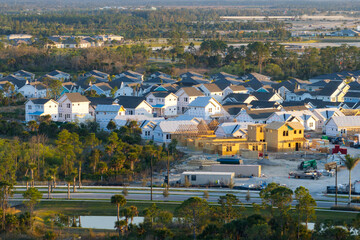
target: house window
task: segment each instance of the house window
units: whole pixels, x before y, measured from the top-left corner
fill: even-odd
[[[299,134],[303,133],[302,132],[302,130],[299,130]]]
[[[68,103],[67,106],[67,108],[70,108],[71,106],[72,105]]]
[[[311,123],[313,122],[309,123],[309,127],[313,127],[313,123]]]
[[[171,139],[171,135],[170,134],[166,134],[166,139],[169,139],[167,140]]]
[[[184,100],[184,102],[188,102],[188,98],[185,97]]]
[[[191,181],[196,181],[196,175],[191,175]]]
[[[149,102],[152,103],[153,101],[152,97],[151,99],[150,97]]]
[[[28,109],[32,109],[32,106],[30,105],[28,105]]]
[[[212,112],[212,108],[209,108],[209,112],[211,113]]]
[[[66,114],[66,118],[70,118],[70,114]]]
[[[59,113],[59,117],[62,117],[62,113]]]
[[[294,130],[294,134],[298,133],[296,132],[298,131]]]
[[[291,147],[291,143],[289,143],[288,145],[289,149]]]
[[[227,153],[228,152],[232,151],[232,146],[227,146],[226,149]]]
[[[283,131],[283,136],[286,136],[286,131]]]

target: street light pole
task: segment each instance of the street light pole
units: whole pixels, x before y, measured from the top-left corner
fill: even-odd
[[[338,190],[338,182],[337,184],[338,178],[338,166],[336,163],[335,176],[336,174],[335,181],[335,205],[337,206]]]
[[[153,156],[155,155],[152,155],[151,160],[151,199],[149,200],[153,201]]]

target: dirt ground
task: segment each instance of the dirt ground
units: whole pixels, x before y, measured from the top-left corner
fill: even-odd
[[[319,180],[303,179],[296,179],[287,177],[290,171],[296,171],[298,166],[303,159],[284,160],[286,159],[271,159],[270,157],[269,161],[275,165],[262,165],[262,173],[266,176],[261,179],[267,182],[274,182],[284,184],[292,189],[295,189],[299,186],[303,186],[309,189],[312,194],[319,194],[326,191],[326,186],[331,185],[335,185],[335,177],[323,176]],[[344,166],[338,173],[338,184],[347,184],[348,180],[349,172]],[[352,183],[356,180],[360,180],[360,164],[358,164],[352,172]],[[348,154],[356,156],[359,155],[360,157],[360,149],[348,148]],[[318,169],[323,169],[326,162],[325,158],[317,161]],[[330,145],[330,149],[334,147],[334,145]]]

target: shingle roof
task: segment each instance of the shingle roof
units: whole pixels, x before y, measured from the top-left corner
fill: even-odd
[[[117,112],[121,109],[121,105],[100,105],[102,104],[98,105],[97,106],[95,110],[95,111],[100,112],[100,111],[103,112]]]
[[[207,106],[212,98],[213,97],[199,97],[197,98],[188,105],[190,107],[203,107]]]
[[[155,77],[148,80],[143,83],[145,84],[150,83],[155,84],[153,83],[158,84],[171,83],[175,83],[176,81],[176,80],[162,76],[162,75]]]
[[[253,119],[265,119],[272,115],[275,112],[280,111],[276,109],[266,109],[264,110],[248,110],[246,111],[249,116]]]
[[[274,108],[278,107],[279,104],[277,102],[273,101],[265,101],[267,100],[262,101],[258,100],[255,100],[250,103],[250,104],[252,109],[261,108]]]
[[[193,76],[191,77],[187,77],[180,79],[182,80],[176,83],[178,84],[189,85],[193,85],[209,83],[209,80],[203,78],[195,77],[197,76]]]
[[[19,88],[23,87],[27,82],[28,81],[17,77],[13,75],[9,75],[5,77],[0,79],[0,81],[7,81],[13,84],[13,85],[18,87]]]
[[[90,102],[90,105],[94,106],[101,105],[112,105],[114,103],[114,99],[113,98],[103,97],[87,97]]]
[[[118,104],[122,105],[125,109],[136,108],[141,102],[145,101],[145,99],[144,97],[128,96],[120,96],[116,98],[118,100]]]
[[[233,91],[246,91],[247,89],[242,85],[232,85],[228,87]]]
[[[270,77],[266,76],[265,75],[253,72],[254,73],[247,74],[241,77],[244,80],[257,80],[264,84],[266,83],[271,84],[276,83],[272,81],[271,82]]]
[[[35,104],[44,104],[48,102],[49,101],[51,101],[51,99],[38,98],[36,99],[29,99]]]
[[[164,98],[168,96],[168,95],[172,93],[161,91],[157,92],[151,92],[151,94],[158,98]]]
[[[112,87],[107,83],[101,82],[103,83],[99,83],[93,84],[96,86],[100,88],[101,90],[106,91],[112,90]]]
[[[231,102],[244,103],[244,101],[248,99],[251,95],[250,94],[236,93],[231,93],[227,95],[223,100],[224,103],[227,99],[231,100]]]
[[[215,84],[203,84],[203,86],[211,92],[222,92],[222,90]]]
[[[200,91],[194,87],[182,87],[184,88],[180,88],[189,96],[204,96],[204,94]]]
[[[238,104],[234,105],[236,104],[226,105],[227,104],[223,105],[224,110],[232,116],[236,116],[242,109],[247,109],[247,105],[245,104]]]
[[[65,93],[65,94],[70,101],[73,102],[90,102],[87,98],[79,93]]]
[[[360,127],[360,116],[334,116],[330,119],[332,119],[338,127]]]
[[[55,76],[59,74],[67,75],[70,76],[70,74],[57,70],[53,70],[55,71],[51,71],[50,73],[46,73],[48,74],[46,75]]]
[[[191,130],[196,131],[198,130],[197,125],[198,124],[193,121],[190,121],[187,120],[183,121],[161,121],[158,125],[158,126],[163,132],[174,133],[178,131],[180,132],[183,130]]]
[[[258,99],[263,101],[267,101],[272,97],[274,96],[274,93],[260,92],[252,92],[252,95],[256,97]]]

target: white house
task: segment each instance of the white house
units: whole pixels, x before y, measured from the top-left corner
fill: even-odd
[[[145,120],[138,126],[141,128],[142,132],[141,134],[141,138],[147,140],[152,140],[153,138],[153,132],[157,124],[156,122],[149,120]]]
[[[267,119],[275,112],[280,111],[276,109],[268,109],[262,110],[264,109],[258,110],[247,110],[243,109],[236,115],[235,119],[239,122],[255,123],[256,124],[260,123],[263,124],[267,123]]]
[[[246,139],[247,137],[247,123],[231,122],[225,122],[221,124],[217,126],[217,127],[215,130],[215,135],[220,138],[242,138]]]
[[[164,92],[151,92],[146,96],[146,100],[153,108],[153,112],[158,116],[176,116],[177,114],[177,102],[178,95],[177,97],[174,93]]]
[[[51,116],[51,120],[56,121],[58,120],[58,107],[59,103],[54,100],[50,99],[42,99],[38,98],[40,99],[32,99],[28,100],[25,104],[25,121],[28,122],[33,120],[38,121],[41,116],[45,116],[47,115]]]
[[[325,124],[325,134],[328,136],[345,136],[351,132],[359,132],[360,130],[360,116],[332,116]]]
[[[115,118],[116,116],[120,116],[125,115],[125,110],[123,106],[113,104],[115,105],[97,105],[96,109],[95,110],[95,118],[96,122],[98,122],[100,126],[100,128],[105,130],[108,128],[106,128],[109,122]]]
[[[93,84],[88,88],[84,92],[93,90],[99,95],[106,95],[104,96],[109,97],[111,94],[112,89],[110,85],[108,83],[102,82],[103,83],[99,83]]]
[[[201,84],[196,86],[199,90],[203,92],[205,96],[209,96],[214,98],[215,99],[220,102],[222,100],[223,96],[223,92],[216,84],[212,83],[207,83],[209,84]]]
[[[32,73],[24,70],[20,70],[12,74],[13,75],[19,78],[26,80],[33,81],[35,78],[35,74]]]
[[[63,82],[65,81],[69,81],[71,77],[71,75],[67,73],[57,70],[55,70],[49,73],[47,73],[48,76],[52,76],[52,77],[57,79]]]
[[[304,129],[308,131],[313,130],[317,130],[319,125],[319,120],[311,111],[307,110],[303,110],[301,111],[288,111],[274,112],[266,121],[267,124],[275,121],[278,122],[300,122],[304,127]]]
[[[34,83],[27,84],[21,87],[18,91],[20,93],[26,98],[45,98],[47,94],[47,91],[46,86],[38,82],[32,82]]]
[[[178,114],[183,114],[187,109],[188,105],[198,97],[200,96],[204,96],[204,92],[203,94],[201,91],[194,87],[184,87],[180,89],[174,94],[178,96],[178,100],[177,109]]]
[[[198,123],[194,121],[162,121],[154,128],[153,135],[153,140],[156,142],[167,143],[171,142],[172,136],[174,134],[180,134],[187,131],[198,131],[197,127]]]
[[[129,70],[127,71],[125,71],[121,73],[118,75],[116,76],[120,78],[121,77],[129,76],[135,78],[137,78],[141,83],[144,79],[144,75],[137,72],[136,72]]]
[[[320,130],[320,129],[324,131],[325,129],[325,124],[331,117],[336,116],[345,116],[339,109],[335,108],[316,108],[318,109],[314,109],[313,108],[312,113],[319,119],[317,128]]]
[[[144,97],[124,96],[120,96],[115,99],[115,102],[123,106],[126,110],[126,115],[141,115],[151,117],[153,116],[153,109],[151,105],[146,101]]]
[[[67,122],[75,121],[79,121],[84,122],[82,121],[93,119],[93,118],[89,113],[89,107],[90,101],[84,96],[79,93],[64,93],[57,101],[59,104],[59,110],[58,121]]]
[[[240,85],[229,85],[231,86],[227,86],[223,91],[223,98],[224,98],[228,95],[232,93],[239,94],[247,94],[248,92],[248,88],[247,90],[244,86]]]
[[[300,90],[295,90],[294,92],[290,92],[286,94],[286,101],[302,101],[306,99],[312,99],[313,97],[309,92],[302,89],[298,89]]]
[[[219,102],[212,97],[198,97],[188,105],[188,110],[184,114],[188,115],[206,120],[217,119],[227,117],[227,114],[228,115]]]

